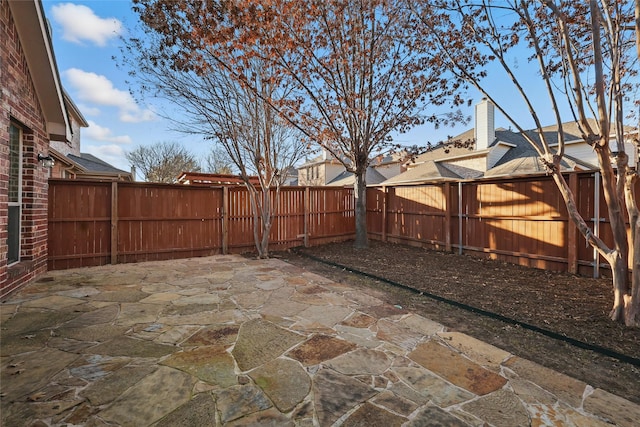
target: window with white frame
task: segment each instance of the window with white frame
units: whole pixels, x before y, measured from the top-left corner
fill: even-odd
[[[12,264],[20,261],[21,221],[22,183],[22,130],[17,126],[12,123],[10,126],[9,151],[9,157],[10,163],[9,167],[8,216],[8,263]]]

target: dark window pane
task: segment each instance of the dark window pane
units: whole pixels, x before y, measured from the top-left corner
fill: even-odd
[[[20,243],[20,206],[8,206],[8,263],[10,264],[19,260]]]
[[[15,203],[19,202],[20,180],[20,131],[15,125],[10,125],[10,142],[9,146],[10,150],[9,189],[9,203]]]

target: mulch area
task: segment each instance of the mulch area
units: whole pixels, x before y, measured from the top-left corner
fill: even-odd
[[[640,359],[640,328],[628,328],[607,318],[614,297],[610,279],[596,279],[523,267],[503,262],[371,240],[369,249],[355,249],[350,241],[274,254],[287,261],[336,280],[356,286],[384,289],[390,303],[401,306],[443,324],[451,330],[463,332],[517,355],[566,374],[640,404],[640,367],[593,351],[582,349],[570,344],[512,324],[465,310],[340,268],[316,261],[304,255],[308,255],[364,272],[431,294],[494,313],[633,358]]]

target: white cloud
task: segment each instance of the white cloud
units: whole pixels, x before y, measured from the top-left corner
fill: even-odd
[[[76,68],[72,68],[65,71],[64,75],[77,92],[77,98],[86,103],[115,107],[119,109],[119,119],[124,122],[131,123],[135,123],[154,120],[156,115],[149,109],[141,109],[137,104],[129,92],[115,88],[113,84],[107,77],[91,72],[87,72]]]
[[[132,142],[131,138],[127,135],[118,136],[114,136],[109,128],[103,127],[98,125],[94,122],[89,120],[88,122],[89,126],[84,132],[85,137],[93,140],[105,142],[110,142],[118,144],[129,144]],[[112,145],[113,148],[118,146]]]
[[[62,3],[51,7],[53,19],[62,27],[62,38],[68,41],[76,43],[81,43],[84,41],[88,41],[100,46],[105,46],[109,40],[118,36],[123,33],[124,29],[122,22],[115,18],[102,18],[96,15],[93,10],[86,6],[69,3]]]
[[[124,112],[121,112],[119,119],[123,122],[132,123],[136,123],[155,120],[156,116],[154,112],[149,109],[141,110],[133,114]]]
[[[93,155],[117,168],[127,171],[129,168],[125,155],[125,151],[119,145],[87,145],[82,151]]]
[[[85,104],[77,104],[78,108],[83,115],[99,116],[101,113],[100,109],[96,107],[92,107]]]

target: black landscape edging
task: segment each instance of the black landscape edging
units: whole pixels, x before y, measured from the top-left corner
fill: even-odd
[[[324,264],[338,268],[366,277],[425,296],[429,298],[458,308],[512,325],[538,333],[547,337],[567,343],[576,347],[594,352],[604,356],[613,358],[619,361],[636,366],[640,366],[640,359],[614,351],[610,349],[596,345],[591,344],[524,322],[482,309],[452,300],[427,292],[416,289],[409,286],[346,266],[319,258],[294,249],[294,253]]]

